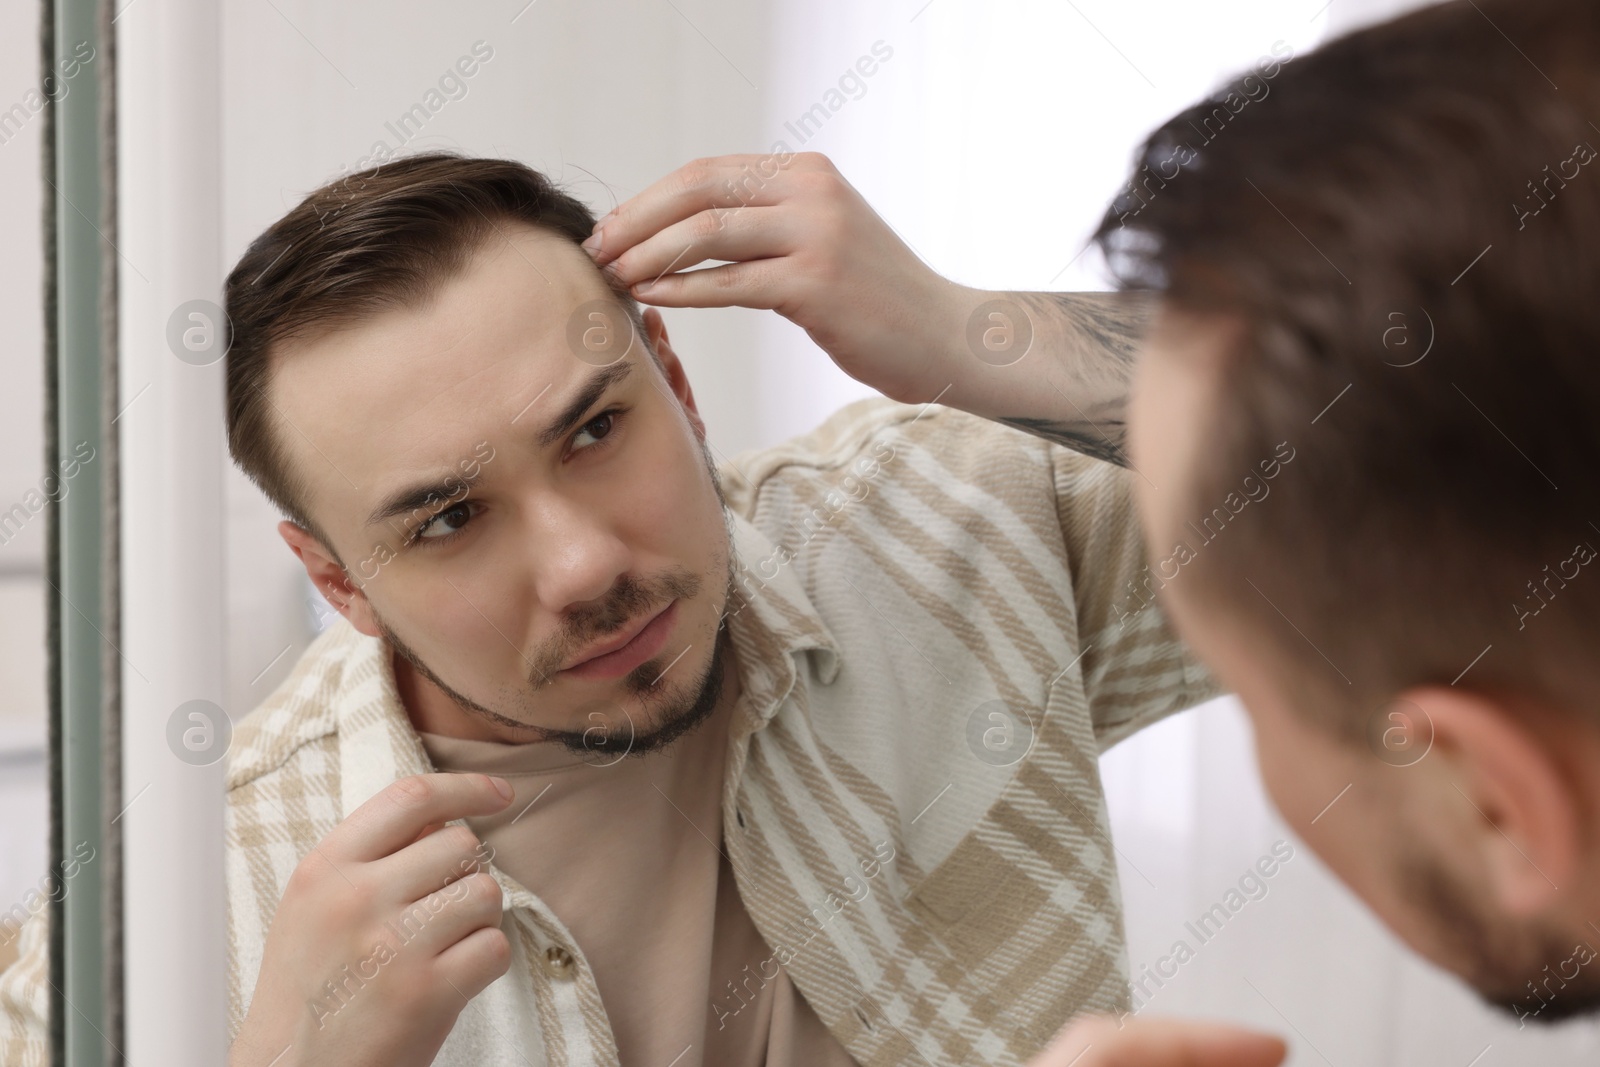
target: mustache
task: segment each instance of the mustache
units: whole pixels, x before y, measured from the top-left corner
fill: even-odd
[[[697,575],[683,567],[676,567],[647,578],[637,578],[625,574],[618,580],[600,603],[575,609],[567,614],[560,633],[531,660],[530,685],[536,688],[548,684],[577,651],[625,628],[629,623],[664,607],[673,600],[693,598],[699,591],[701,583]]]

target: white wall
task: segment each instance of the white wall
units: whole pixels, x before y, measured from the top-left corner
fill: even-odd
[[[0,234],[0,321],[5,331],[0,355],[0,541],[0,682],[0,827],[0,912],[10,908],[46,874],[48,807],[44,755],[46,712],[43,554],[45,515],[42,510],[14,526],[3,517],[15,506],[38,506],[43,469],[41,196],[40,149],[44,120],[42,95],[28,96],[41,87],[38,66],[38,5],[30,3],[0,4]],[[7,946],[0,946],[0,963],[9,958]]]

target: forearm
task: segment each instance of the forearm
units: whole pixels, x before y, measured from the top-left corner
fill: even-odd
[[[692,162],[615,209],[584,245],[596,262],[647,304],[676,307],[742,306],[775,310],[804,329],[846,374],[903,403],[941,402],[1124,465],[1124,415],[1136,348],[1153,310],[1153,296],[1127,293],[1015,293],[978,290],[947,281],[922,262],[824,156],[804,152],[784,157],[773,174],[772,157],[728,156]],[[752,175],[762,207],[745,212]],[[721,259],[722,265],[691,269]]]
[[[990,292],[960,288],[950,300],[946,322],[963,326],[938,361],[947,384],[939,402],[1007,424],[1081,452],[1125,466],[1125,412],[1134,363],[1142,334],[1154,310],[1154,297],[1141,293]]]

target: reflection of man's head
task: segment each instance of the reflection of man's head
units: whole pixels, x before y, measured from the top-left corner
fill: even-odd
[[[586,748],[649,750],[699,721],[716,701],[731,553],[720,493],[689,384],[659,317],[612,288],[579,247],[594,225],[587,208],[520,163],[436,154],[404,158],[319,189],[255,240],[228,278],[228,433],[233,458],[290,520],[279,527],[322,591],[360,631],[384,637],[415,673],[496,735],[530,740],[543,736]]]
[[[1361,33],[1285,65],[1266,97],[1212,130],[1192,120],[1217,113],[1210,101],[1172,119],[1146,143],[1140,162],[1179,159],[1177,173],[1136,173],[1137,212],[1124,197],[1097,237],[1127,284],[1163,290],[1162,310],[1138,373],[1130,434],[1152,574],[1126,614],[1159,596],[1186,637],[1251,710],[1264,777],[1279,807],[1309,842],[1412,944],[1520,1014],[1548,1020],[1600,1004],[1600,824],[1600,563],[1600,420],[1600,165],[1595,164],[1600,108],[1600,9],[1590,3],[1460,1]]]

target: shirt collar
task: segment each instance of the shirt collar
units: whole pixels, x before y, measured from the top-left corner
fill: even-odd
[[[840,664],[840,652],[836,641],[795,573],[793,552],[776,545],[749,521],[731,511],[726,512],[733,557],[733,584],[727,608],[727,625],[739,659],[746,706],[754,717],[751,730],[763,728],[798,680],[797,663],[809,653],[817,679],[825,685],[835,680]]]

